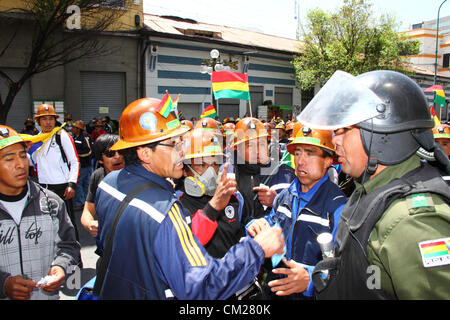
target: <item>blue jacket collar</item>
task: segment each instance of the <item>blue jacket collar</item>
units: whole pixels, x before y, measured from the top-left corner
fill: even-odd
[[[134,175],[136,175],[146,180],[150,180],[157,183],[159,185],[163,188],[173,193],[174,191],[173,187],[172,187],[171,183],[164,178],[154,173],[149,171],[139,164],[133,164],[129,165],[125,165],[124,170]]]
[[[294,195],[294,196],[299,197],[303,200],[309,202],[314,195],[321,186],[327,179],[328,181],[328,172],[326,172],[326,174],[309,190],[305,193],[301,191],[301,184],[298,178],[298,177],[294,180],[289,188],[289,192]]]

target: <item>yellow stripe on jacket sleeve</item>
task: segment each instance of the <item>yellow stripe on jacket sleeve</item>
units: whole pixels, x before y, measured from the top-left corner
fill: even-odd
[[[182,247],[185,254],[189,261],[192,266],[206,266],[206,261],[201,252],[193,238],[192,233],[189,227],[182,218],[177,204],[173,204],[175,205],[170,209],[169,214],[170,219],[175,227]]]
[[[174,215],[174,213],[172,209],[170,209],[168,214],[174,226],[177,233],[183,250],[191,266],[197,266],[197,265],[189,251],[186,246],[182,233]]]
[[[183,224],[188,228],[186,228],[190,243],[193,249],[194,249],[198,256],[200,260],[200,266],[206,266],[207,264],[206,260],[202,252],[198,246],[194,238],[191,230],[184,221],[182,218]],[[178,215],[180,218],[181,220],[181,215],[179,207],[177,204],[174,204],[174,206],[177,211]]]

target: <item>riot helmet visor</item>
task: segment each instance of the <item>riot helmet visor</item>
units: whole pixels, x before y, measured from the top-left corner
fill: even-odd
[[[368,88],[352,75],[343,71],[337,70],[308,104],[298,117],[298,121],[309,127],[326,130],[333,130],[353,125],[380,115],[386,108],[381,100],[373,91]]]

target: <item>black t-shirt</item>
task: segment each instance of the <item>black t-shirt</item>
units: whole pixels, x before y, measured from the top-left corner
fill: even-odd
[[[213,198],[209,196],[195,197],[191,196],[186,193],[181,183],[179,190],[183,192],[179,199],[186,214],[193,215],[200,209],[202,209],[202,213],[212,221],[217,221],[218,225],[214,234],[210,241],[204,245],[207,252],[214,258],[222,258],[226,253],[230,247],[239,242],[240,238],[244,235],[244,230],[239,220],[239,201],[235,195],[231,196],[230,201],[226,208],[224,210],[218,211],[211,207],[208,202]]]
[[[94,203],[95,197],[96,192],[99,184],[103,179],[106,176],[105,171],[103,167],[100,167],[93,172],[90,178],[90,179],[87,196],[86,197],[86,201],[93,203]]]

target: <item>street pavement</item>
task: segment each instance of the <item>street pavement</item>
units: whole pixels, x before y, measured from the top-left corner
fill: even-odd
[[[96,244],[95,240],[82,226],[80,221],[82,210],[75,211],[81,247],[81,256],[83,264],[83,267],[80,272],[74,271],[72,278],[69,274],[68,280],[64,286],[60,291],[60,300],[74,300],[76,295],[80,288],[80,284],[83,285],[95,275],[95,269],[98,256],[95,252],[96,248]]]

